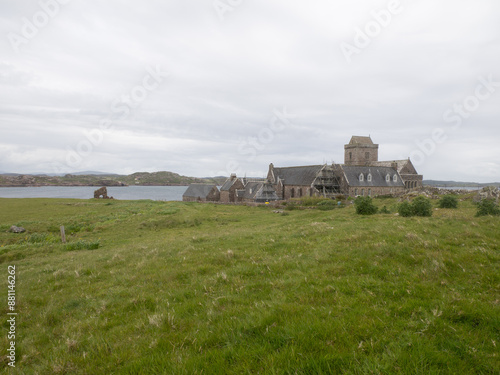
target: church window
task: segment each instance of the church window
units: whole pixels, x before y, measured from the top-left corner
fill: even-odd
[[[386,182],[390,182],[390,176],[388,173],[386,176]]]
[[[364,196],[364,189],[361,189],[361,196]]]
[[[396,173],[393,177],[393,182],[397,182],[397,176]]]
[[[370,172],[367,176],[367,181],[370,182],[372,181],[372,176]]]
[[[349,160],[352,160],[352,152],[349,152]]]
[[[354,193],[355,196],[359,195],[358,194],[358,190],[359,189],[355,188]]]
[[[360,182],[364,181],[364,175],[361,173],[359,176],[359,181],[362,181]]]
[[[371,189],[368,189],[368,196],[371,196]]]

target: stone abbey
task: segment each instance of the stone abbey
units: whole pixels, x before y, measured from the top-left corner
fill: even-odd
[[[237,178],[234,174],[223,184],[218,195],[214,189],[215,185],[209,185],[203,188],[198,184],[191,185],[183,196],[183,200],[190,201],[219,201],[223,203],[261,203],[279,200],[285,200],[307,196],[315,196],[334,197],[338,195],[353,196],[401,195],[407,191],[421,187],[423,176],[418,174],[410,159],[382,161],[378,160],[378,144],[374,144],[370,136],[352,136],[350,142],[344,146],[344,163],[285,167],[275,167],[273,163],[270,164],[266,180],[253,181]],[[212,193],[203,196],[199,193],[205,191]]]

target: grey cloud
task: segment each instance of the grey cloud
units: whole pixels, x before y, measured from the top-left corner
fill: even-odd
[[[454,131],[443,119],[443,113],[474,93],[479,77],[491,74],[500,82],[499,3],[493,0],[483,0],[474,5],[466,0],[434,2],[427,0],[417,2],[401,1],[404,10],[348,64],[340,49],[340,42],[353,42],[356,27],[362,28],[373,17],[370,12],[388,7],[385,1],[334,2],[262,1],[244,2],[220,20],[210,1],[152,2],[112,1],[103,2],[72,0],[16,54],[4,37],[0,45],[5,52],[0,60],[0,145],[2,152],[0,169],[15,172],[43,171],[51,161],[64,164],[68,146],[74,148],[84,139],[84,131],[98,129],[101,120],[113,117],[113,129],[75,169],[100,169],[102,159],[108,160],[101,168],[119,172],[162,169],[204,177],[211,171],[225,171],[227,160],[236,160],[247,173],[264,173],[270,161],[278,165],[313,164],[343,160],[343,146],[353,134],[369,134],[381,146],[381,157],[394,158],[408,157],[437,128],[445,129],[449,138],[427,157],[418,170],[427,178],[439,179],[448,173],[453,179],[494,180],[498,165],[487,161],[499,156],[489,140],[499,138],[498,128],[500,88]],[[141,85],[148,68],[157,65],[171,74],[124,118],[116,118],[112,105]],[[297,116],[250,160],[239,151],[241,144],[269,126],[274,110],[284,108]],[[22,16],[29,18],[39,9],[37,2],[11,2],[0,4],[0,36],[20,30]],[[468,143],[472,151],[455,166],[460,142]],[[13,155],[19,156],[20,149],[28,154],[12,165]],[[174,142],[183,147],[170,146]]]

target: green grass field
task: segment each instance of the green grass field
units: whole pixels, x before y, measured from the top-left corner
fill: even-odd
[[[459,209],[435,209],[429,218],[395,216],[396,199],[375,199],[376,206],[387,206],[392,213],[359,217],[352,206],[326,211],[307,209],[274,213],[272,208],[173,202],[44,199],[0,199],[0,261],[2,333],[0,340],[1,372],[24,374],[460,374],[498,374],[500,370],[500,217],[475,217],[476,208],[471,201],[460,202]],[[8,265],[16,265],[16,369],[8,370],[7,273]],[[20,234],[7,233],[11,225],[23,226],[28,232]],[[68,244],[61,244],[59,226],[65,225]]]

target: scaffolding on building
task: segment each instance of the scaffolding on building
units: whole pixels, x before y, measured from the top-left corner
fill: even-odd
[[[316,178],[313,183],[313,186],[325,197],[331,198],[341,193],[340,184],[340,179],[334,167],[334,163],[330,166],[326,164],[322,170],[321,170]]]

